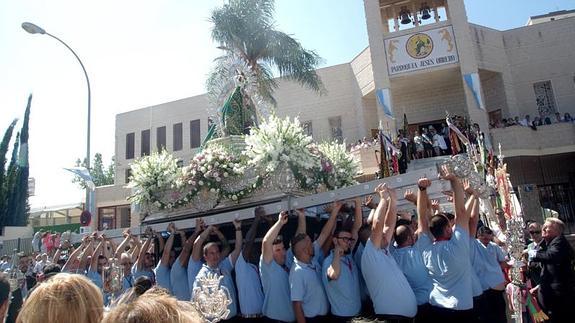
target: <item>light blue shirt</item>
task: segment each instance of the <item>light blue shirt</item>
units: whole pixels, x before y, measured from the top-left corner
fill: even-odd
[[[104,305],[109,305],[110,295],[109,293],[104,293],[103,288],[103,281],[102,274],[101,274],[96,271],[88,270],[86,274],[87,278],[98,287],[102,295],[103,299]]]
[[[157,285],[166,289],[171,293],[172,293],[171,283],[170,278],[170,268],[161,264],[161,262],[160,261],[154,270]]]
[[[439,307],[456,310],[467,310],[473,308],[472,284],[471,279],[470,240],[469,233],[456,224],[451,240],[443,241],[436,241],[423,251],[423,257],[424,262],[428,270],[433,283],[433,288],[430,295],[430,304]]]
[[[187,269],[181,265],[180,259],[181,255],[180,254],[172,266],[170,273],[170,279],[172,290],[173,295],[179,300],[184,301],[191,301],[191,293],[189,288],[188,279]]]
[[[133,282],[134,284],[132,277],[133,277],[131,273],[129,274],[131,275],[124,275],[124,276],[122,280],[122,292],[127,290],[133,287]]]
[[[194,283],[194,288],[199,287],[197,284],[197,279],[207,276],[209,273],[223,275],[224,277],[220,282],[220,286],[227,288],[231,298],[232,302],[227,306],[230,312],[225,319],[229,319],[235,317],[237,314],[237,302],[235,285],[231,276],[231,273],[233,269],[233,265],[231,261],[231,255],[224,259],[218,264],[218,268],[212,269],[207,264],[203,264],[201,268],[196,277],[196,281]]]
[[[338,316],[348,317],[357,315],[361,309],[361,297],[359,281],[359,270],[352,256],[346,255],[340,258],[340,274],[338,278],[334,280],[330,280],[326,274],[334,258],[334,251],[332,250],[330,254],[324,261],[322,268],[322,280],[331,308],[331,313]]]
[[[476,245],[478,245],[478,255],[484,264],[484,271],[479,278],[482,288],[485,290],[498,286],[505,282],[504,274],[499,263],[505,261],[505,256],[501,248],[495,243],[491,242],[486,246],[478,240],[475,240]]]
[[[190,256],[187,269],[189,291],[191,295],[193,294],[193,290],[196,277],[198,273],[202,267],[203,264],[201,260],[196,261]]]
[[[471,272],[472,292],[473,297],[479,296],[483,293],[483,289],[479,278],[484,272],[484,263],[478,255],[478,250],[479,246],[475,243],[476,239],[470,239],[470,257],[472,268]]]
[[[241,252],[235,264],[236,278],[236,282],[241,313],[245,315],[260,314],[262,313],[262,309],[264,297],[260,279],[259,271],[258,267],[251,263],[245,261],[242,253]]]
[[[414,294],[406,278],[397,264],[395,260],[388,250],[375,247],[370,238],[366,243],[362,258],[362,271],[369,293],[373,302],[374,309],[376,314],[385,315],[398,315],[408,317],[414,317],[417,312],[417,302]]]
[[[329,304],[321,280],[321,267],[315,259],[315,256],[308,265],[296,259],[294,260],[294,264],[290,271],[289,279],[291,296],[291,301],[298,301],[302,302],[302,306],[305,317],[311,318],[327,314],[329,310]]]
[[[430,237],[426,234],[422,233],[413,246],[394,249],[392,254],[398,265],[404,274],[416,297],[417,305],[421,305],[429,303],[429,296],[433,287],[433,284],[424,263],[423,262],[422,253],[425,248],[432,244]]]
[[[369,297],[366,284],[364,279],[363,276],[361,266],[361,260],[363,253],[364,249],[364,245],[360,242],[354,254],[354,260],[358,268],[359,272],[360,288],[361,300],[363,301],[367,299]]]
[[[262,255],[260,258],[260,274],[264,295],[262,314],[271,319],[289,322],[294,321],[295,317],[290,297],[289,272],[289,267],[282,267],[274,259],[268,264],[266,264]]]

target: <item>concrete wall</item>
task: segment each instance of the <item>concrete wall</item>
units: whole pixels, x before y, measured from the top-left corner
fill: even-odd
[[[279,81],[279,88],[274,95],[277,101],[277,114],[282,117],[287,116],[293,117],[299,116],[301,122],[312,121],[313,137],[315,141],[328,141],[332,139],[328,118],[341,116],[343,136],[349,142],[357,140],[361,135],[358,135],[357,112],[359,108],[356,99],[360,95],[356,92],[357,84],[350,64],[342,64],[321,69],[317,71],[323,82],[327,91],[325,95],[320,95],[310,90],[303,88],[294,82],[288,81]]]
[[[445,119],[445,111],[449,111],[450,114],[462,115],[466,114],[466,103],[462,80],[460,76],[458,68],[452,68],[448,70],[436,71],[422,74],[392,79],[392,89],[394,97],[395,112],[397,117],[397,122],[402,122],[404,112],[407,116],[408,122],[412,124],[442,119]]]
[[[575,54],[574,46],[575,42],[575,17],[563,19],[514,29],[503,32],[503,41],[510,66],[517,100],[518,113],[521,117],[526,114],[537,115],[537,111],[533,83],[541,81],[551,80],[555,96],[558,111],[562,113],[567,112],[574,114],[575,110]]]
[[[560,123],[537,127],[537,132],[528,127],[516,126],[495,129],[491,129],[493,147],[497,147],[500,142],[502,146],[503,153],[506,157],[519,156],[540,156],[550,154],[557,154],[575,151],[575,124],[571,123]]]

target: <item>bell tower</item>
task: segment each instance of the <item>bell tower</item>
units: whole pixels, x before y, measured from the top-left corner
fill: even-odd
[[[436,122],[445,118],[445,111],[460,115],[467,115],[483,129],[488,129],[488,119],[484,103],[475,55],[465,8],[464,0],[364,0],[365,12],[374,79],[374,85],[378,108],[377,113],[379,119],[387,126],[390,134],[402,127],[404,113],[412,120],[422,125],[425,121]],[[441,90],[426,94],[432,101],[422,98],[414,98],[417,94],[442,85]]]

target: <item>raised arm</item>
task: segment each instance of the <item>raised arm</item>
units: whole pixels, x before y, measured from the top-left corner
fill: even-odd
[[[220,241],[222,245],[221,254],[222,259],[226,257],[230,254],[231,249],[228,241],[221,231],[217,228],[219,227],[214,227],[214,229],[213,233],[217,236]]]
[[[167,230],[170,234],[165,244],[162,252],[162,256],[160,261],[160,265],[167,267],[169,266],[169,259],[176,233],[176,228],[174,224],[170,223],[167,228]],[[157,235],[161,237],[161,234]]]
[[[204,243],[211,233],[214,231],[215,227],[211,224],[207,229],[202,232],[193,243],[192,258],[196,262],[201,260],[202,256],[202,247]]]
[[[395,229],[397,218],[397,197],[395,189],[385,186],[389,196],[389,203],[385,217],[385,222],[383,230],[383,243],[382,247],[385,248],[391,243]]]
[[[91,258],[89,270],[90,271],[97,272],[98,258],[101,253],[102,249],[106,242],[105,238],[100,237],[100,241],[91,256]]]
[[[295,235],[308,232],[307,231],[306,224],[306,219],[305,210],[303,209],[296,209],[296,213],[298,218],[298,222],[296,231]]]
[[[321,230],[320,234],[316,240],[319,245],[322,246],[327,239],[331,236],[332,236],[332,233],[337,221],[337,216],[343,204],[339,201],[334,201],[330,216],[328,220]]]
[[[139,253],[138,258],[136,264],[138,272],[139,271],[143,269],[144,259],[146,253],[150,245],[153,238],[153,231],[150,229],[145,231],[148,232],[148,238],[141,247]]]
[[[431,186],[431,181],[426,178],[420,178],[418,181],[417,207],[418,219],[418,228],[416,234],[424,233],[429,235],[429,214],[430,214],[428,193],[426,192],[427,188]]]
[[[384,222],[384,217],[388,207],[387,193],[384,189],[385,184],[381,184],[376,187],[375,192],[379,194],[380,200],[378,205],[373,215],[372,222],[372,229],[370,237],[371,242],[375,248],[380,249],[382,245],[383,234]]]
[[[243,256],[246,261],[252,260],[252,255],[254,242],[257,232],[257,228],[259,224],[262,220],[263,216],[265,216],[265,211],[263,207],[259,207],[255,209],[255,216],[253,221],[247,233],[244,241],[244,245],[242,251]]]
[[[125,247],[129,244],[131,238],[131,234],[130,229],[127,229],[123,231],[123,235],[124,237],[123,241],[119,244],[114,253],[114,258],[119,259],[120,259],[121,255],[124,251]]]
[[[87,265],[88,255],[91,255],[94,249],[94,245],[95,237],[89,237],[90,240],[83,252],[79,262],[78,269],[84,271]]]
[[[362,225],[362,201],[360,197],[356,197],[354,201],[355,206],[354,221],[351,232],[352,236],[354,240],[350,248],[353,251],[358,240],[358,232]]]
[[[241,223],[238,219],[234,219],[233,223],[235,230],[235,245],[234,249],[231,253],[230,255],[230,259],[232,263],[232,265],[235,265],[236,261],[238,258],[242,250],[242,245],[243,243],[242,238]]]
[[[81,245],[72,252],[68,258],[68,259],[60,271],[64,272],[68,271],[70,266],[78,257],[82,251],[86,246],[88,244],[87,239],[88,238],[84,238],[81,243]]]
[[[469,195],[465,206],[466,210],[470,215],[469,224],[469,234],[471,238],[475,238],[479,219],[479,202],[477,192],[470,186],[469,181],[465,180],[463,184],[464,191]]]
[[[130,254],[132,262],[136,262],[142,246],[141,242],[138,236],[134,235],[132,235],[131,239],[132,243],[132,247],[130,251]]]
[[[441,179],[450,181],[451,186],[453,191],[453,200],[455,216],[455,223],[469,233],[469,213],[466,212],[465,205],[465,195],[462,184],[459,180],[451,171],[446,165],[442,165],[440,176]]]
[[[194,243],[201,233],[204,228],[204,224],[202,218],[196,219],[195,229],[192,235],[187,239],[184,238],[185,243],[183,244],[183,248],[179,258],[180,263],[182,267],[187,267],[193,248]]]
[[[271,227],[265,235],[262,242],[262,254],[264,262],[268,265],[273,259],[273,243],[279,234],[281,229],[288,221],[288,216],[287,212],[283,211],[279,214],[277,222]]]

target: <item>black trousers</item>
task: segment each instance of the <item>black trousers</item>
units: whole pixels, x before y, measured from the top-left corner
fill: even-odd
[[[572,300],[575,298],[575,293],[571,292],[561,293],[549,290],[542,294],[540,289],[538,297],[538,300],[543,310],[550,318],[550,320],[546,322],[559,323],[568,323],[573,322],[575,315],[575,307]]]
[[[417,315],[415,316],[414,323],[435,323],[432,319],[432,306],[428,303],[422,305],[418,305]]]
[[[474,313],[473,309],[467,310],[457,310],[449,309],[433,306],[431,306],[430,317],[432,322],[450,323],[454,323],[473,322],[474,320]]]
[[[503,323],[507,323],[506,310],[505,293],[506,292],[492,289],[487,289],[489,290],[484,291],[484,296],[486,308],[484,312],[480,314],[482,319],[484,319],[484,322]]]

